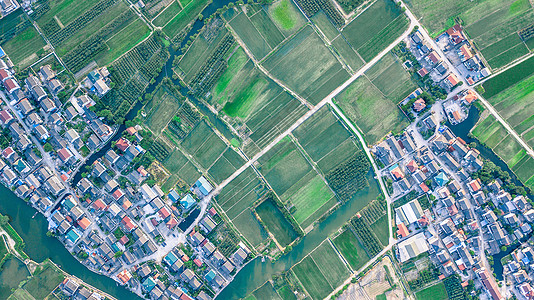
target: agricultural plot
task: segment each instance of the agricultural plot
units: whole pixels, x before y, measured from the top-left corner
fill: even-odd
[[[511,87],[534,74],[534,56],[513,67],[508,69],[489,79],[482,84],[484,90],[483,96],[487,99],[489,99],[503,91]]]
[[[339,31],[334,26],[330,21],[324,12],[320,11],[311,18],[311,19],[316,26],[322,33],[330,42],[340,35]]]
[[[252,293],[256,299],[267,299],[278,300],[282,300],[282,299],[277,293],[270,282],[268,280],[266,283]]]
[[[435,299],[438,300],[445,300],[449,299],[446,292],[445,285],[442,283],[444,282],[440,282],[436,284],[419,291],[415,294],[417,300]]]
[[[235,151],[231,148],[227,148],[227,149],[218,159],[211,167],[208,172],[215,180],[218,183],[222,182],[223,180],[227,178],[231,175],[239,168],[245,163],[244,159]]]
[[[1,46],[16,66],[21,70],[27,67],[39,59],[39,55],[45,54],[43,48],[46,44],[42,37],[38,33],[34,27],[29,27]]]
[[[373,85],[369,79],[365,77],[360,77],[349,86],[340,94],[336,98],[340,106],[346,114],[359,128],[364,135],[367,143],[370,145],[374,144],[390,132],[398,133],[408,125],[408,121],[406,117],[396,105],[395,103],[383,96],[379,89]]]
[[[390,0],[379,0],[374,3],[356,18],[343,28],[342,32],[351,46],[360,54],[364,61],[369,61],[383,50],[404,32],[408,27],[408,20],[394,1]]]
[[[190,154],[194,157],[195,161],[199,163],[204,169],[209,169],[211,166],[221,155],[228,147],[205,121],[201,121],[182,141],[181,146]]]
[[[174,1],[169,5],[160,13],[155,17],[152,21],[154,25],[159,27],[163,27],[175,16],[182,10],[180,3],[178,1]]]
[[[164,87],[160,87],[155,96],[152,100],[150,104],[155,103],[158,104],[149,111],[145,120],[145,123],[148,127],[155,135],[159,135],[162,131],[176,114],[181,105],[178,99],[170,93],[166,92]]]
[[[34,273],[32,277],[27,281],[23,288],[27,291],[36,299],[44,299],[64,280],[64,275],[53,265],[49,263],[45,263],[39,271]]]
[[[348,44],[343,35],[340,35],[331,42],[333,47],[349,67],[354,71],[358,70],[360,68],[365,64],[357,52],[353,50],[351,46]]]
[[[366,252],[363,248],[355,235],[349,227],[339,235],[333,239],[333,243],[338,250],[343,256],[353,270],[358,270],[370,259]]]
[[[269,15],[274,23],[286,37],[290,36],[305,25],[306,21],[304,17],[296,6],[289,0],[280,0],[275,2],[267,7],[267,11]]]
[[[385,97],[396,103],[398,103],[417,88],[416,84],[411,79],[410,75],[402,66],[392,53],[386,55],[368,70],[365,73],[374,86],[380,90]]]
[[[349,277],[350,273],[348,269],[345,264],[338,255],[328,240],[325,240],[322,244],[313,251],[310,255],[322,273],[326,275],[327,281],[334,289],[340,285]]]
[[[166,24],[163,28],[163,32],[172,38],[176,37],[181,31],[199,15],[210,2],[209,0],[197,0],[193,1],[181,1],[183,9],[180,11],[169,21]]]
[[[179,62],[175,71],[187,84],[190,84],[195,75],[201,70],[202,66],[206,64],[211,55],[215,52],[219,45],[228,33],[228,31],[221,24],[214,28],[208,27],[210,28],[205,27],[200,35],[195,40]]]
[[[166,160],[162,162],[163,166],[172,174],[176,175],[188,185],[192,184],[202,175],[197,169],[194,164],[190,162],[188,158],[178,149],[175,149],[169,156]],[[173,186],[179,180],[171,176],[170,180],[174,180]]]
[[[322,299],[326,297],[334,288],[330,284],[317,265],[311,257],[312,256],[308,256],[299,263],[292,267],[292,270],[307,292],[312,299]]]
[[[286,209],[277,206],[274,199],[268,198],[260,204],[255,208],[257,214],[267,230],[271,233],[279,244],[283,247],[285,247],[293,242],[299,235],[290,222],[286,217],[282,211],[282,210]]]
[[[208,101],[214,105],[220,106],[225,114],[240,121],[245,124],[249,139],[245,139],[244,151],[249,155],[257,153],[275,137],[284,131],[307,111],[306,107],[258,70],[240,47],[229,58],[227,68],[212,89]]]
[[[128,6],[125,2],[118,0],[84,1],[81,3],[64,0],[41,5],[36,21],[42,31],[55,48],[57,53],[72,72],[76,73],[92,61],[95,60],[102,65],[108,64],[140,42],[151,31]],[[129,41],[129,43],[120,44],[125,41]],[[122,47],[113,47],[118,45]],[[107,44],[108,40],[111,45]]]
[[[269,45],[273,49],[283,41],[286,38],[274,23],[266,12],[262,9],[261,9],[249,18],[259,32]]]
[[[238,36],[252,53],[257,60],[260,60],[268,54],[272,49],[272,48],[245,13],[240,13],[229,22],[229,24]],[[274,40],[276,36],[272,35],[272,40]],[[278,30],[277,33],[281,33]]]
[[[251,211],[250,207],[262,197],[266,191],[263,182],[257,176],[252,168],[248,168],[229,183],[216,197],[216,201],[219,207],[223,210],[234,225],[249,242],[256,246],[262,243],[267,237],[260,224]]]
[[[336,88],[349,78],[349,74],[342,66],[311,27],[307,26],[297,34],[290,40],[280,47],[263,62],[264,67],[274,76],[284,82],[294,91],[308,100],[311,104],[316,104]]]

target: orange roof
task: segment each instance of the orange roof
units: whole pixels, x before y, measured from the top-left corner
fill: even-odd
[[[398,179],[400,179],[404,178],[404,175],[399,167],[397,165],[397,167],[390,171],[392,175]]]
[[[160,209],[159,212],[158,212],[162,219],[163,219],[167,218],[170,214],[170,213],[166,207],[164,207]]]
[[[466,77],[466,79],[469,85],[472,85],[476,82],[471,78],[473,77]]]
[[[413,105],[415,111],[419,112],[425,108],[426,107],[426,103],[425,103],[424,99],[420,98],[416,100]]]
[[[401,223],[397,225],[397,234],[401,236],[401,237],[405,237],[409,235],[409,232],[407,228],[404,223]]]
[[[132,277],[128,270],[123,270],[116,276],[123,282],[121,283],[126,284]]]
[[[462,33],[462,29],[460,25],[457,24],[452,27],[448,29],[447,29],[446,33],[450,36],[455,43],[456,44],[458,44],[464,40]]]
[[[467,44],[465,44],[460,47],[460,51],[465,60],[469,59],[474,56],[473,55],[469,48]]]
[[[471,103],[478,99],[478,98],[474,91],[472,90],[468,90],[466,96],[464,98],[465,101],[470,104]]]
[[[445,275],[441,274],[441,276],[440,274],[438,278],[441,280],[443,280],[445,277]]]
[[[466,279],[466,281],[463,281],[461,284],[461,286],[465,288],[466,287],[470,284],[469,283]]]
[[[439,62],[440,58],[439,54],[435,51],[433,51],[428,55],[429,59],[433,62],[431,63],[435,63]]]
[[[461,117],[458,111],[454,111],[452,114],[453,114],[454,119],[458,121],[461,120]]]
[[[475,179],[477,180],[473,180],[470,182],[469,183],[470,188],[475,192],[479,190],[480,190],[481,186],[481,184],[480,179]]]
[[[411,160],[407,165],[407,169],[411,172],[415,172],[418,168],[419,167],[417,163],[416,164],[415,160]]]
[[[93,205],[93,208],[101,210],[105,209],[106,207],[105,203],[100,199],[97,199],[97,200],[93,202],[92,207]]]
[[[458,267],[461,271],[465,270],[465,265],[464,264],[460,264]]]
[[[140,166],[137,170],[141,175],[142,176],[147,176],[148,174],[148,173],[143,166]]]
[[[178,223],[177,222],[175,218],[171,218],[166,224],[166,226],[170,229],[174,228]]]
[[[116,191],[112,193],[112,196],[117,200],[121,198],[124,194],[120,189],[117,189]]]
[[[86,229],[90,226],[91,222],[86,217],[82,218],[82,219],[78,221],[78,225],[85,230]]]
[[[137,131],[134,127],[130,127],[126,129],[127,133],[131,135],[135,134]]]
[[[122,206],[125,210],[129,209],[132,205],[132,203],[127,199],[123,202]]]
[[[129,143],[126,139],[122,138],[120,138],[116,143],[117,148],[124,152],[128,148],[129,144]]]
[[[427,69],[423,67],[424,68],[421,68],[418,72],[418,74],[422,77],[426,76],[429,73]]]
[[[453,86],[457,85],[459,82],[458,78],[452,73],[447,77],[447,79],[450,83]]]
[[[425,191],[425,193],[429,191],[429,189],[427,185],[426,185],[424,182],[420,184],[420,186],[423,191],[424,193]]]
[[[125,225],[127,228],[127,229],[131,231],[131,230],[135,229],[135,226],[131,220],[128,216],[125,216],[121,221],[121,223]]]

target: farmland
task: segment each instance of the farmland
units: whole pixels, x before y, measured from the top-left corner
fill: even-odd
[[[181,146],[186,151],[193,156],[198,163],[205,169],[209,169],[211,166],[228,147],[205,121],[200,121],[197,125],[182,141]]]
[[[345,27],[342,32],[351,46],[358,52],[365,61],[369,61],[389,45],[403,32],[408,28],[408,20],[393,0],[378,0],[361,14],[347,25]]]
[[[234,225],[249,242],[254,246],[258,246],[267,239],[265,232],[256,218],[251,211],[250,207],[263,196],[266,190],[262,182],[257,176],[252,168],[248,168],[227,185],[216,198],[217,205],[222,209]]]
[[[269,15],[275,24],[281,31],[286,37],[294,33],[303,26],[304,26],[306,22],[303,16],[293,2],[289,0],[279,0],[268,7],[268,11]]]
[[[175,149],[166,160],[162,162],[165,168],[172,174],[176,175],[187,184],[193,184],[201,175],[198,171],[196,167],[189,160],[179,149]],[[177,179],[175,178],[174,184],[176,184]],[[172,176],[169,180],[171,180]]]
[[[148,35],[149,29],[123,1],[117,0],[86,1],[82,3],[64,0],[42,5],[41,9],[44,13],[39,14],[37,22],[42,31],[55,48],[57,53],[64,61],[71,71],[75,73],[94,60],[103,65],[108,64],[133,47]]]
[[[4,50],[9,56],[12,61],[18,68],[23,69],[27,67],[31,64],[38,60],[38,52],[41,56],[44,52],[43,48],[46,44],[43,39],[38,33],[35,28],[29,27],[13,38],[4,44],[2,46]]]
[[[257,60],[260,60],[264,57],[273,49],[254,25],[245,13],[240,13],[229,22],[229,23],[232,28],[241,39]],[[278,30],[276,33],[280,33]],[[276,27],[274,29],[278,29]]]
[[[440,282],[436,284],[419,291],[415,294],[417,300],[435,299],[438,300],[445,300],[449,299],[447,296],[446,290],[445,289],[445,285],[441,282]]]
[[[432,36],[438,36],[443,30],[454,25],[456,17],[460,19],[466,31],[492,68],[500,68],[531,51],[517,33],[531,24],[534,20],[534,11],[528,0],[492,0],[480,2],[458,1],[450,0],[442,1],[412,0],[407,2],[414,14],[422,18],[423,25],[428,29]]]
[[[347,261],[353,270],[357,270],[363,266],[370,259],[368,255],[365,251],[360,243],[350,228],[348,228],[333,240],[333,242],[336,247],[344,257]]]
[[[294,229],[289,220],[285,217],[283,212],[282,212],[285,208],[278,207],[275,202],[272,198],[268,198],[256,207],[256,211],[262,222],[268,231],[272,233],[277,242],[283,247],[285,247],[293,242],[298,236],[298,232]]]
[[[197,1],[189,1],[188,3],[184,3],[187,1],[181,1],[182,3],[183,9],[180,11],[169,21],[166,24],[163,28],[163,32],[172,38],[176,36],[191,22],[196,18],[209,3],[209,0],[199,0]],[[177,11],[176,7],[173,11]]]
[[[332,41],[332,45],[348,66],[354,71],[355,71],[362,67],[364,63],[360,56],[353,50],[342,35],[340,35]]]
[[[312,258],[308,256],[299,263],[293,266],[292,270],[304,287],[312,299],[322,299],[326,297],[333,289],[333,288],[328,282],[325,276],[321,272],[319,268]]]
[[[231,148],[227,148],[227,149],[218,159],[211,167],[208,171],[213,178],[214,178],[216,182],[220,182],[228,177],[232,174],[240,167],[244,164],[244,159],[235,151]]]
[[[286,83],[290,88],[313,104],[317,104],[321,100],[333,90],[349,78],[349,75],[315,32],[311,26],[306,27],[266,59],[263,64],[268,71],[274,76]]]
[[[356,124],[365,136],[367,144],[373,144],[377,142],[389,132],[399,132],[408,125],[408,120],[394,102],[384,97],[378,88],[374,86],[368,78],[361,76],[336,97],[337,102],[346,115]]]
[[[181,105],[178,99],[173,95],[165,91],[165,87],[160,87],[152,101],[158,104],[147,112],[147,117],[145,123],[148,127],[154,134],[159,135],[163,129],[167,126],[171,119],[176,113],[180,106]]]

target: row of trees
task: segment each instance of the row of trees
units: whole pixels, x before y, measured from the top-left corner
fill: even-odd
[[[362,218],[356,217],[351,221],[355,232],[370,257],[373,257],[380,253],[383,248],[379,240],[371,229],[369,224]]]
[[[362,151],[360,151],[343,163],[331,171],[325,176],[330,186],[343,201],[350,199],[354,193],[368,185],[367,184],[366,175],[370,166],[366,156]]]

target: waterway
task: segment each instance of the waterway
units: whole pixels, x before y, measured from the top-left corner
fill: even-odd
[[[267,281],[271,279],[273,275],[281,273],[287,270],[302,259],[330,235],[335,232],[341,227],[369,202],[377,197],[380,192],[380,189],[376,180],[372,178],[373,175],[371,170],[368,175],[369,187],[358,192],[356,196],[349,201],[343,204],[310,232],[288,253],[273,262],[267,259],[263,263],[260,257],[255,258],[239,271],[232,282],[218,295],[217,299],[238,299],[244,297]]]

